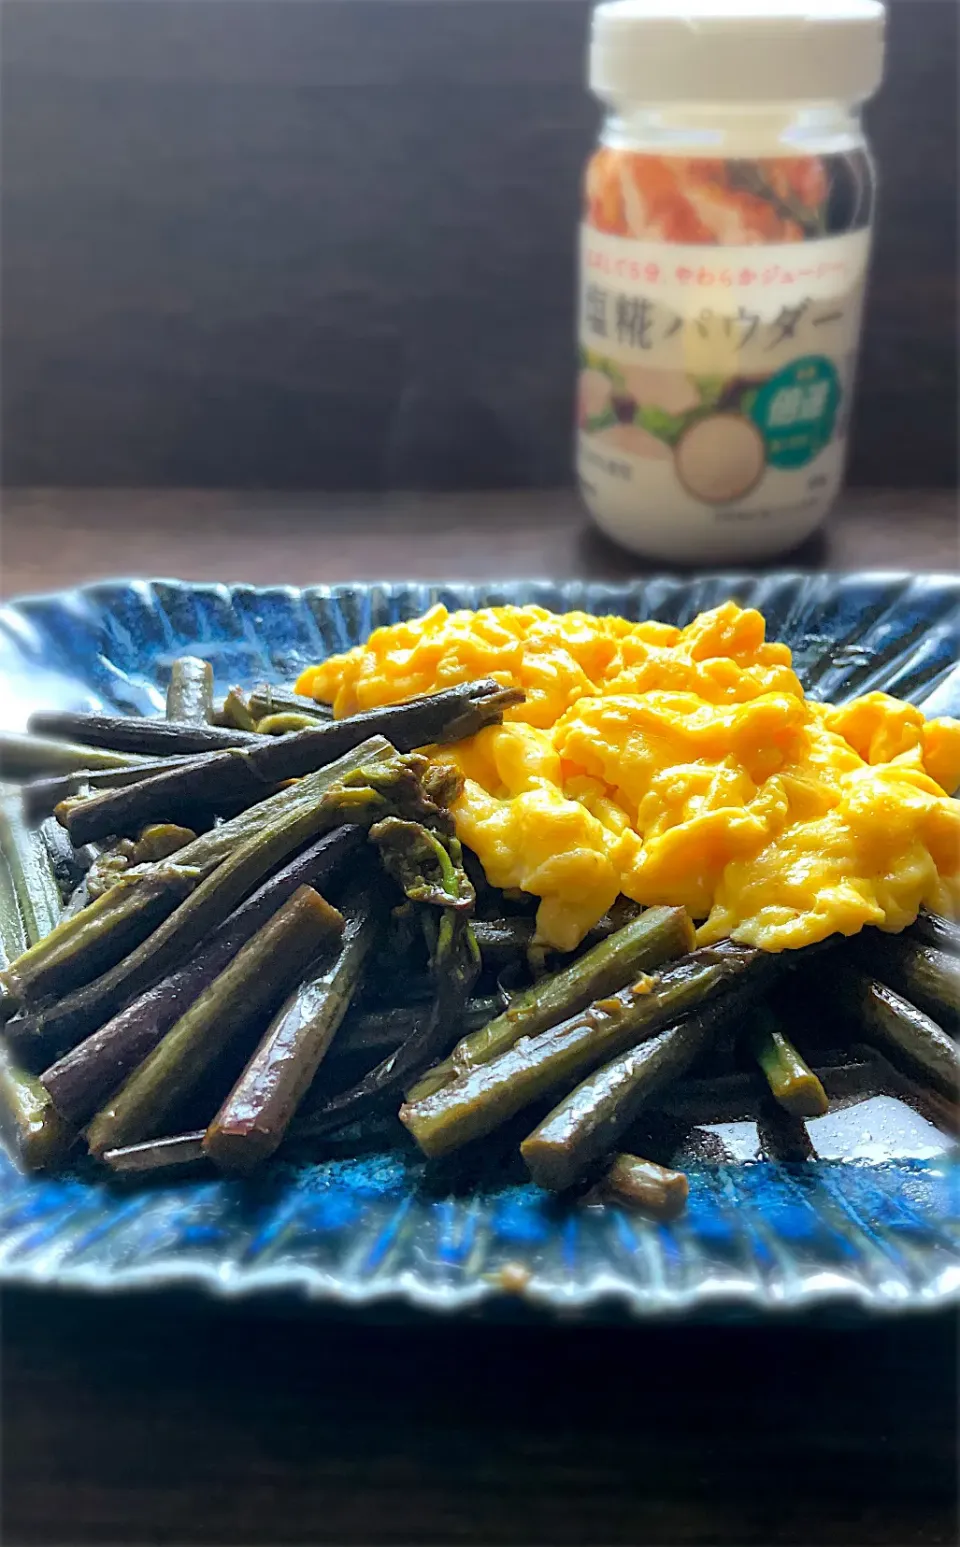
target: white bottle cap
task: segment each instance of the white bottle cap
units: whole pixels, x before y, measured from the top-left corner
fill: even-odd
[[[884,10],[880,0],[608,0],[594,9],[589,65],[590,87],[600,98],[622,104],[693,103],[858,102],[872,95],[882,79]]]

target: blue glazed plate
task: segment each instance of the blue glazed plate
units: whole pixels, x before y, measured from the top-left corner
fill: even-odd
[[[404,1144],[320,1163],[276,1167],[257,1182],[195,1181],[125,1192],[81,1172],[57,1179],[26,1178],[0,1153],[0,1283],[116,1290],[194,1284],[228,1297],[291,1290],[321,1301],[366,1306],[385,1300],[443,1312],[492,1307],[517,1290],[535,1307],[599,1314],[615,1307],[640,1315],[799,1310],[822,1304],[885,1310],[939,1306],[960,1300],[960,1168],[939,1134],[902,1103],[882,1095],[821,1121],[817,1161],[792,1167],[751,1160],[757,1135],[745,1124],[718,1126],[727,1154],[746,1158],[692,1166],[689,1211],[672,1226],[652,1224],[614,1209],[569,1211],[514,1175],[489,1174],[467,1195],[445,1187]],[[515,602],[684,622],[730,596],[765,611],[771,636],[789,642],[808,691],[835,700],[880,687],[924,705],[929,713],[960,713],[960,582],[951,577],[781,574],[648,580],[634,584],[362,585],[302,590],[120,581],[14,602],[0,609],[0,724],[18,729],[33,708],[56,706],[159,713],[171,660],[190,651],[212,659],[220,688],[261,677],[291,678],[304,663],[356,643],[377,625],[420,613],[438,600],[451,607]]]

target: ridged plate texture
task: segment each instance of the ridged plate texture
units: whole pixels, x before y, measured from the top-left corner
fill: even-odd
[[[125,1192],[82,1172],[56,1179],[26,1178],[0,1153],[0,1282],[104,1290],[190,1284],[229,1296],[292,1291],[341,1306],[396,1302],[428,1310],[498,1309],[518,1290],[531,1307],[581,1313],[754,1315],[819,1307],[890,1310],[938,1306],[960,1299],[960,1173],[956,1159],[909,1122],[885,1160],[866,1115],[848,1143],[858,1158],[784,1166],[762,1161],[695,1165],[687,1215],[666,1227],[611,1209],[568,1210],[513,1174],[489,1174],[467,1194],[447,1186],[401,1144],[321,1163],[277,1167],[255,1183],[200,1180]],[[771,637],[788,642],[808,692],[835,701],[879,687],[924,705],[927,712],[960,714],[960,582],[950,576],[772,574],[653,579],[626,585],[523,583],[492,586],[396,584],[264,589],[158,581],[113,582],[14,602],[0,609],[0,723],[18,729],[33,708],[55,706],[158,713],[171,660],[189,651],[212,659],[220,688],[264,677],[287,680],[305,663],[358,642],[376,625],[419,614],[438,600],[451,607],[514,602],[683,622],[730,596],[764,611]]]

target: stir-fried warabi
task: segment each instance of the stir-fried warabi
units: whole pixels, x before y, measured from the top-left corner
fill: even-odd
[[[217,704],[208,662],[184,656],[172,665],[163,720],[69,713],[35,714],[29,735],[0,737],[3,775],[30,782],[0,786],[0,1123],[24,1167],[38,1170],[87,1152],[118,1174],[137,1178],[204,1166],[247,1174],[276,1153],[321,1154],[333,1135],[394,1113],[427,1158],[516,1137],[514,1118],[530,1114],[519,1153],[536,1183],[595,1202],[616,1201],[668,1220],[685,1206],[686,1177],[629,1149],[647,1113],[724,1115],[733,1099],[750,1101],[784,1153],[811,1153],[802,1120],[820,1115],[853,1078],[862,1054],[851,1052],[846,1074],[817,1066],[821,1049],[875,1042],[948,1123],[955,1120],[960,1061],[951,1032],[960,1016],[960,928],[926,912],[899,938],[868,932],[806,969],[806,951],[774,956],[727,940],[698,950],[687,910],[618,903],[567,958],[543,947],[521,897],[500,894],[458,840],[451,812],[461,790],[460,775],[417,750],[495,725],[522,694],[479,680],[342,720],[285,686],[233,687]],[[833,1029],[808,1043],[803,1025]]]

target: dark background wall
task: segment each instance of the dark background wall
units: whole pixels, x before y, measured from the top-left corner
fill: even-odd
[[[574,256],[580,174],[598,119],[583,83],[588,4],[579,0],[3,0],[2,26],[2,430],[7,483],[129,483],[349,487],[559,485],[570,480]],[[887,85],[868,116],[881,174],[880,222],[862,363],[852,476],[863,483],[952,484],[956,475],[956,318],[957,8],[952,0],[892,0]]]

